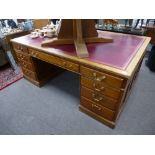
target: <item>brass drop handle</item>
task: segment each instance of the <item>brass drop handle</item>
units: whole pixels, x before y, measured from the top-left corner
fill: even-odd
[[[20,50],[20,46],[17,46],[17,49]]]
[[[67,66],[65,65],[68,63],[64,62],[62,64],[63,66]]]
[[[31,53],[34,57],[38,56],[38,53],[32,51]]]
[[[94,101],[99,102],[104,99],[102,98],[104,97],[98,96],[97,95],[93,93],[92,96]]]
[[[97,88],[96,83],[94,83],[93,86],[95,90],[99,92],[104,90],[105,88],[102,86],[101,88]]]
[[[104,76],[99,77],[98,78],[96,73],[93,73],[94,79],[95,80],[99,82],[103,81],[106,77],[107,76],[102,75]]]
[[[101,110],[101,107],[97,106],[99,105],[92,104],[92,108],[96,108],[97,110]]]
[[[35,57],[39,56],[38,55],[38,53],[35,53]]]
[[[72,68],[72,64],[71,64],[67,67]]]
[[[19,50],[23,51],[23,47],[19,45],[17,48]]]
[[[93,75],[96,79],[97,74],[96,76],[96,73],[93,73]]]
[[[96,78],[96,82],[97,81],[101,82],[102,81],[107,77],[103,76],[101,77]]]

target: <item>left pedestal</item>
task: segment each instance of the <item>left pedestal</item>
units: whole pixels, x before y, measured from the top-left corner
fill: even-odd
[[[61,71],[59,70],[54,66],[45,62],[30,56],[29,51],[30,49],[22,45],[18,44],[13,44],[13,47],[15,51],[16,56],[18,59],[19,63],[21,67],[25,78],[34,84],[38,86],[42,86],[44,84],[53,76],[57,74],[57,73]]]

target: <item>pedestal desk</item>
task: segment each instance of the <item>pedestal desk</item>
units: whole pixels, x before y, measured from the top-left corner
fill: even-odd
[[[146,37],[131,35],[108,32],[99,31],[99,35],[103,35],[107,37],[112,37],[114,41],[111,43],[98,43],[88,44],[87,46],[89,53],[89,57],[81,59],[76,56],[75,49],[73,45],[66,45],[47,47],[41,47],[41,42],[48,38],[41,38],[31,39],[29,35],[17,38],[12,40],[13,46],[17,57],[21,65],[25,78],[34,84],[38,86],[42,85],[49,79],[57,75],[64,69],[74,72],[80,75],[80,104],[79,109],[83,112],[87,114],[112,128],[115,127],[118,118],[125,102],[130,93],[131,88],[139,70],[147,46],[151,38]]]

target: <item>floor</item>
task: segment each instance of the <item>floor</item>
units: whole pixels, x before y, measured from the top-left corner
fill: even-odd
[[[155,134],[155,87],[154,83],[155,79],[155,73],[149,71],[143,62],[140,72],[132,92],[120,117],[118,121],[117,125],[115,129],[111,129],[103,124],[95,120],[83,113],[78,110],[79,104],[79,76],[75,74],[70,72],[66,72],[54,79],[50,81],[44,86],[41,88],[36,87],[29,82],[23,79],[0,91],[0,135],[8,134],[15,135],[27,134],[31,135],[35,134],[58,135],[98,135],[102,135],[138,134]]]

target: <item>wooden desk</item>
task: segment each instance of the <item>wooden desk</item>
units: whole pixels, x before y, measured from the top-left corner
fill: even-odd
[[[80,110],[86,113],[92,117],[113,128],[115,125],[124,104],[129,94],[134,81],[140,68],[141,63],[147,46],[151,38],[146,37],[130,35],[108,32],[99,32],[99,35],[103,35],[114,39],[113,43],[106,43],[91,44],[87,45],[89,53],[89,58],[80,59],[76,55],[75,49],[73,45],[56,46],[52,47],[45,48],[41,47],[41,41],[44,40],[40,38],[36,39],[31,39],[28,35],[18,38],[12,40],[14,49],[19,60],[21,64],[25,78],[32,82],[34,85],[40,86],[50,78],[58,73],[61,68],[74,72],[80,75]]]

